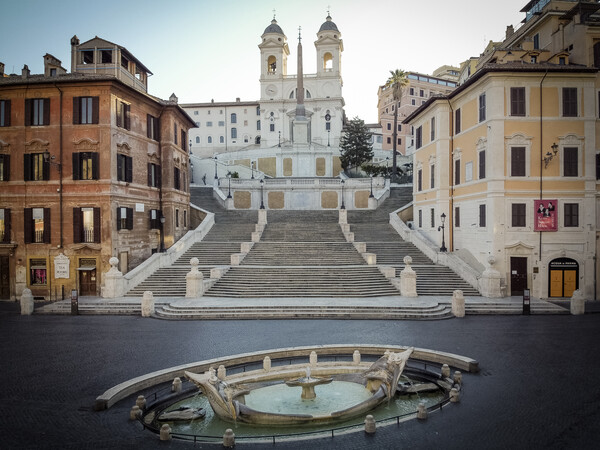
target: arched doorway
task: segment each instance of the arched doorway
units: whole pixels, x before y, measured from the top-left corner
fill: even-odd
[[[571,297],[573,293],[578,287],[578,276],[579,266],[576,260],[568,258],[559,258],[550,262],[549,267],[549,297]]]

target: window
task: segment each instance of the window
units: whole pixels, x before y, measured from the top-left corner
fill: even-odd
[[[563,150],[563,176],[568,177],[578,177],[578,147],[564,147]]]
[[[578,113],[577,96],[577,88],[564,87],[562,90],[563,112],[563,117],[577,117]]]
[[[386,142],[388,143],[386,144],[391,144],[391,137],[387,137]]]
[[[123,102],[117,99],[116,106],[116,123],[117,127],[123,128],[129,130],[130,130],[130,105]]]
[[[80,152],[72,154],[73,172],[73,180],[97,180],[99,177],[99,158],[97,152]]]
[[[128,156],[121,154],[117,154],[117,180],[119,181],[132,182],[132,158]]]
[[[460,108],[455,111],[455,134],[459,134],[461,131],[461,110]]]
[[[219,143],[222,144],[225,142],[224,136],[220,136],[219,139]]]
[[[479,158],[479,179],[485,179],[486,177],[486,165],[485,150],[478,152]]]
[[[387,130],[391,130],[391,123],[387,123]]]
[[[419,169],[418,172],[418,178],[417,189],[418,191],[422,191],[422,169]]]
[[[480,204],[479,207],[479,227],[486,227],[486,205],[484,204]]]
[[[460,227],[460,209],[459,207],[455,207],[454,210],[454,217],[455,227],[458,228]]]
[[[179,190],[180,190],[181,186],[180,177],[180,169],[176,167],[174,167],[174,189]]]
[[[434,228],[435,226],[435,209],[433,208],[430,209],[430,213],[431,227]]]
[[[121,65],[125,70],[129,70],[129,61],[122,52],[121,57]]]
[[[160,229],[160,211],[155,209],[151,209],[149,213],[149,228],[152,229]]]
[[[49,163],[44,161],[43,153],[32,153],[28,154],[24,154],[24,181],[36,181],[49,180]]]
[[[184,210],[183,213],[183,227],[186,228],[187,228],[187,210]]]
[[[177,127],[177,123],[174,123],[173,125],[174,135],[173,133],[174,144],[177,145],[178,145],[178,135],[177,131],[178,131]]]
[[[196,136],[195,141],[196,144],[200,144],[200,137],[198,136]]]
[[[539,34],[535,34],[533,37],[533,47],[535,50],[539,50],[540,48],[539,38]]]
[[[398,124],[398,131],[399,133],[402,129],[402,125],[400,124]]]
[[[213,122],[211,121],[207,121],[206,124],[207,127],[211,127],[213,126]]]
[[[460,159],[458,159],[454,161],[454,184],[459,186],[461,178],[460,170],[461,168],[460,163]]]
[[[6,154],[0,154],[0,181],[9,181],[10,179],[10,155]]]
[[[486,95],[487,94],[483,93],[479,95],[479,122],[482,122],[486,120]]]
[[[11,225],[11,214],[10,216],[11,210],[9,209],[0,209],[0,243],[10,243]]]
[[[525,159],[526,155],[526,151],[525,147],[511,147],[511,176],[526,176],[526,163]]]
[[[511,116],[525,116],[526,114],[525,91],[525,87],[510,87],[511,107]]]
[[[261,130],[261,120],[257,120],[256,123],[256,130],[259,131]]]
[[[219,127],[223,127],[225,126],[225,122],[223,121],[218,121],[218,125]]]
[[[11,110],[11,101],[9,100],[0,100],[0,127],[5,127],[10,126]]]
[[[149,114],[147,114],[147,137],[154,140],[158,141],[159,139],[159,123],[158,118],[153,116]]]
[[[161,184],[161,168],[159,165],[152,163],[148,163],[148,186],[158,188]]]
[[[521,203],[511,204],[512,214],[512,218],[511,227],[526,227],[526,204]]]
[[[410,91],[410,95],[414,95],[414,88],[411,87],[409,90]]]
[[[274,132],[275,130],[275,125],[271,123],[270,126],[270,132]]]
[[[327,131],[331,130],[331,124],[330,122],[326,122],[326,129]]]
[[[73,97],[73,124],[95,124],[99,123],[99,97]]]
[[[416,100],[414,99],[411,100],[411,105],[415,106],[416,104]]]
[[[419,149],[422,145],[422,126],[418,126],[416,130],[416,137],[415,135],[416,141],[416,148]]]
[[[108,64],[112,63],[112,54],[113,54],[112,50],[100,50],[101,63],[104,64]]]
[[[212,144],[212,136],[208,136],[207,138],[207,142],[208,144]]]
[[[465,182],[467,182],[472,181],[473,177],[473,162],[471,161],[465,163],[465,177],[464,175]]]
[[[237,123],[237,114],[235,113],[231,113],[231,123],[233,124]]]
[[[100,223],[100,208],[73,208],[73,243],[100,243]]]
[[[25,126],[41,126],[50,124],[50,98],[36,98],[34,99],[25,99]]]
[[[185,151],[187,151],[187,145],[188,145],[187,141],[187,137],[186,132],[182,129],[180,130],[181,138],[181,148]]]
[[[430,123],[430,140],[433,142],[435,139],[435,117],[432,117]]]
[[[600,180],[600,153],[597,153],[596,156],[596,180]]]
[[[179,209],[176,209],[175,212],[175,225],[178,229],[179,225]]]
[[[422,210],[419,210],[418,213],[418,227],[421,228],[422,228]]]
[[[30,285],[47,285],[47,275],[46,260],[41,258],[37,259],[30,259]]]
[[[117,230],[127,229],[128,230],[133,230],[133,208],[121,207],[117,207]]]
[[[194,115],[198,115],[199,114],[198,110],[194,110]]]
[[[94,50],[82,50],[81,53],[81,60],[82,64],[93,64],[94,60]]]
[[[256,108],[256,115],[259,116],[260,116],[260,108],[258,105]]]
[[[564,203],[564,227],[579,227],[579,204],[575,203]]]
[[[424,90],[422,89],[420,89],[419,94],[420,97],[424,97]]]
[[[51,238],[50,229],[50,208],[24,208],[24,237],[25,243],[50,243]]]
[[[430,168],[430,187],[432,190],[435,186],[435,165],[431,165]]]
[[[400,138],[399,137],[397,141],[398,145],[401,145],[402,143],[402,139]]]
[[[232,139],[236,139],[237,137],[237,128],[233,127],[232,129],[231,127],[231,137]]]

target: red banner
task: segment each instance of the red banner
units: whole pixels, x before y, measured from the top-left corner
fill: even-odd
[[[556,208],[558,203],[556,199],[551,200],[534,200],[535,213],[534,214],[534,231],[557,231],[558,227],[558,212]]]

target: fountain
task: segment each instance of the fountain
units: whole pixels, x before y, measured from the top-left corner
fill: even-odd
[[[264,425],[288,425],[324,423],[341,421],[361,415],[392,399],[396,393],[399,379],[414,348],[410,348],[400,353],[387,352],[365,370],[365,365],[342,366],[334,363],[323,363],[318,365],[318,376],[312,376],[310,368],[305,368],[305,376],[295,378],[290,379],[290,369],[285,368],[262,373],[255,373],[247,377],[242,376],[226,380],[218,378],[211,370],[201,375],[186,371],[185,376],[200,388],[206,397],[213,411],[220,419],[230,422]],[[272,402],[264,401],[253,407],[246,404],[246,397],[264,390],[300,386],[302,390],[301,399],[319,400],[315,387],[322,386],[329,391],[348,388],[355,389],[357,393],[346,395],[351,403],[342,405],[335,397],[326,406],[315,408],[307,402],[299,402],[290,410],[278,411],[273,409]]]

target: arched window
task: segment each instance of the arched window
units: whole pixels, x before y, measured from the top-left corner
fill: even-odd
[[[292,90],[289,95],[289,99],[292,99],[296,97],[297,90],[296,88]],[[306,88],[305,91],[305,98],[308,99],[312,98],[310,91],[309,92]]]
[[[208,144],[212,144],[212,136],[208,136],[207,139]]]
[[[326,71],[331,71],[333,68],[333,57],[331,53],[330,52],[326,52],[323,57],[323,69]]]
[[[255,144],[258,145],[260,144],[261,138],[260,136],[256,136],[255,140]]]
[[[236,139],[237,137],[237,128],[233,127],[232,129],[231,127],[231,137],[232,139]]]
[[[224,142],[224,136],[220,136],[219,141],[222,145]]]
[[[243,139],[244,141],[244,143],[248,143],[249,141],[249,137],[248,135],[244,135]]]
[[[231,116],[231,122],[232,124],[237,123],[237,117],[236,113],[232,113]]]
[[[269,56],[267,61],[268,69],[268,73],[271,74],[275,74],[277,70],[277,68],[276,57],[272,55],[270,56]]]
[[[200,142],[200,137],[198,136],[196,136],[195,141],[198,145]]]

